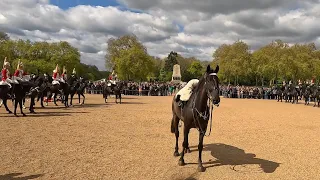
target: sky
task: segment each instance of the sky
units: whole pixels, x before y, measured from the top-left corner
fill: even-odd
[[[241,40],[247,43],[254,50],[267,44],[276,39],[281,39],[288,43],[306,43],[313,42],[319,45],[320,27],[320,4],[318,0],[198,0],[78,0],[0,0],[0,30],[9,34],[12,39],[28,39],[32,41],[46,41],[50,42],[67,41],[81,51],[81,62],[97,66],[101,70],[105,70],[105,62],[104,57],[106,53],[108,39],[118,37],[122,35],[134,33],[147,48],[150,55],[162,58],[167,56],[170,51],[175,51],[185,57],[195,57],[201,60],[212,60],[212,54],[221,44],[230,44],[237,40]]]

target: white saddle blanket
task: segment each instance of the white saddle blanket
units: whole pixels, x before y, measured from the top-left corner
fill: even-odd
[[[56,80],[53,80],[52,83],[53,85],[60,84],[60,82]]]
[[[197,79],[193,79],[189,81],[176,95],[177,98],[177,95],[180,95],[180,100],[183,101],[188,101],[191,95],[192,95],[192,91],[195,86],[199,83],[199,80]]]
[[[9,86],[11,88],[12,87],[11,84],[5,81],[0,81],[0,86]]]

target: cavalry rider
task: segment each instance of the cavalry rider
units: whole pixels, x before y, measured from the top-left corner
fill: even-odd
[[[111,76],[110,74],[109,79],[109,80],[111,83],[115,85],[117,80],[117,75],[113,69]]]
[[[67,79],[67,71],[65,67],[64,65],[62,75],[60,79],[60,82],[65,83],[66,83]]]
[[[26,81],[25,77],[27,76],[27,73],[24,72],[23,67],[23,63],[19,60],[16,71],[15,70],[14,76],[14,80],[25,81]]]
[[[59,74],[58,70],[59,72],[59,67],[57,63],[55,70],[54,68],[53,73],[53,79],[52,84],[54,85],[58,84],[59,85],[60,84],[59,80],[60,78]]]
[[[9,70],[10,64],[7,60],[7,57],[5,57],[5,58],[2,71],[1,70],[2,78],[0,84],[1,85],[5,85],[9,87],[9,88],[13,87],[10,85],[14,82],[10,79],[10,74]]]

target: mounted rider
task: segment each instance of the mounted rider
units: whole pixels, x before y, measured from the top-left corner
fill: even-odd
[[[111,83],[112,84],[116,85],[117,80],[118,82],[117,75],[114,70],[113,70],[111,75],[110,75],[108,79]]]
[[[59,78],[60,80],[59,71],[59,67],[57,63],[55,70],[54,68],[53,73],[53,78],[52,76],[53,79],[52,84],[55,85],[57,84],[60,85]]]
[[[14,80],[19,81],[26,81],[30,80],[27,78],[29,77],[27,73],[25,72],[23,68],[24,68],[24,66],[22,62],[21,63],[19,59],[19,62],[18,62],[16,70],[14,74]]]
[[[5,57],[2,71],[1,70],[2,78],[0,82],[0,85],[5,85],[9,87],[11,90],[12,85],[10,85],[15,83],[10,79],[10,73],[9,69],[10,67],[10,63],[7,61],[7,57]]]

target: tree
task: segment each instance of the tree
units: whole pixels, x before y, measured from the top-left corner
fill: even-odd
[[[203,68],[200,62],[201,61],[194,61],[188,69],[188,71],[190,74],[192,78],[200,78],[203,73]]]
[[[167,72],[172,72],[173,70],[173,66],[176,64],[178,64],[177,58],[178,54],[175,52],[171,51],[168,55],[167,60],[166,58],[165,63],[164,70]]]
[[[151,75],[154,68],[154,62],[152,57],[148,55],[146,49],[138,40],[136,36],[132,35],[126,35],[115,39],[110,39],[108,42],[108,46],[106,58],[106,65],[110,67],[111,65],[115,69],[118,74],[119,79],[128,80],[135,80],[137,81],[146,80],[149,75]]]
[[[126,50],[128,50],[135,46],[139,48],[145,52],[147,55],[147,50],[139,41],[137,37],[133,34],[129,35],[125,35],[115,39],[116,38],[110,38],[107,43],[108,44],[107,53],[105,57],[106,63],[106,68],[109,69],[116,68],[117,63],[116,60],[116,59],[121,57],[121,51]]]

